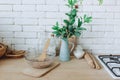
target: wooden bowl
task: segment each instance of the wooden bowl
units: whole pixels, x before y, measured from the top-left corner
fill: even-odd
[[[6,46],[0,43],[0,57],[1,57],[5,54],[6,50]]]

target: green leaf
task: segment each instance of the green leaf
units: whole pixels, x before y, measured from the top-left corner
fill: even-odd
[[[85,30],[87,29],[83,27],[79,27],[82,29],[79,30]]]
[[[86,18],[85,22],[89,23],[92,22],[92,17],[87,17],[89,18]]]
[[[67,32],[64,31],[62,31],[62,35],[63,35]]]
[[[86,23],[90,23],[92,21],[92,17],[87,17],[85,14],[84,16],[84,22]]]
[[[57,31],[55,31],[51,33],[55,34],[59,34],[59,32]]]
[[[99,5],[101,5],[103,2],[103,0],[97,0],[99,1]]]
[[[72,16],[68,13],[66,13],[67,16]]]
[[[60,34],[56,34],[56,37],[60,37],[61,35]]]
[[[73,26],[69,26],[69,31],[71,32],[75,31],[74,30]]]
[[[62,32],[62,28],[60,28],[58,30],[60,34]]]
[[[69,28],[67,26],[63,26],[63,30],[65,31]]]
[[[72,16],[76,16],[77,10],[75,9],[74,8],[71,12]]]
[[[88,16],[85,14],[84,17],[84,19]]]
[[[72,6],[74,6],[78,1],[79,0],[72,0]]]
[[[79,17],[78,20],[78,26],[79,28],[82,24],[82,20],[81,22]]]
[[[60,28],[56,26],[53,26],[52,29],[54,30],[58,30]]]
[[[60,23],[56,22],[56,26],[59,26],[59,24]]]
[[[68,0],[69,5],[72,5],[72,0]]]
[[[73,6],[76,2],[77,4],[77,0],[73,0]]]
[[[52,29],[54,30],[58,30],[59,29],[59,25],[57,21],[56,23],[57,24],[53,26]]]
[[[70,24],[71,25],[73,25],[75,23],[75,19],[71,19]]]
[[[77,27],[76,29],[77,31],[82,30],[86,30],[86,28],[82,27]]]
[[[61,32],[60,29],[58,30],[51,32],[57,36],[55,37],[60,37],[61,36]]]
[[[78,37],[82,34],[79,32],[75,32],[75,34],[74,35]]]
[[[69,25],[69,21],[68,20],[64,20],[64,23],[68,26]]]

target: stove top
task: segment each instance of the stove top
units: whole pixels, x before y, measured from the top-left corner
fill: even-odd
[[[100,61],[105,68],[110,74],[114,79],[119,79],[120,80],[120,55],[99,55],[98,57]]]

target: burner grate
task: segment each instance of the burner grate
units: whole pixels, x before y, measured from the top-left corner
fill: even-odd
[[[98,57],[104,64],[116,77],[120,77],[120,55],[99,55]]]

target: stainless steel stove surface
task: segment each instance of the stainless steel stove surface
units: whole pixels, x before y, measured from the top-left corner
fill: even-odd
[[[114,79],[116,79],[120,80],[120,55],[99,55],[98,57],[100,61],[105,68]]]

